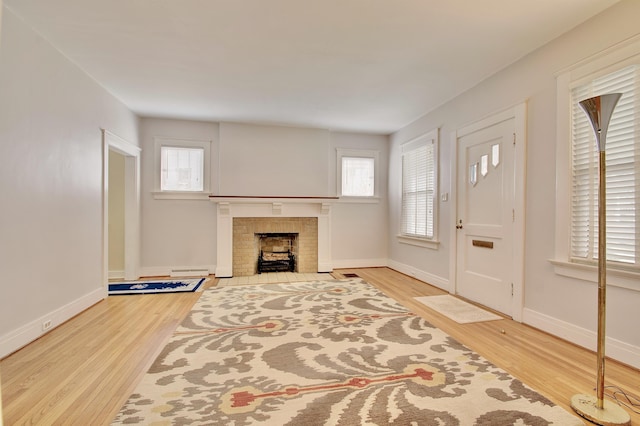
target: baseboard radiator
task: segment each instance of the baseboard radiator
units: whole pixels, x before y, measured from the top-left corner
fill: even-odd
[[[195,269],[172,269],[170,273],[170,277],[186,277],[205,276],[209,276],[209,269],[206,268],[202,269],[193,268]]]

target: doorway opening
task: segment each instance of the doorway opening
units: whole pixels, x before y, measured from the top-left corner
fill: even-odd
[[[126,280],[134,280],[139,278],[140,220],[140,148],[117,136],[103,129],[102,133],[103,141],[103,281],[106,292],[110,276],[109,272],[114,265],[120,265],[123,270],[113,269],[114,275],[121,275]],[[112,182],[116,184],[115,197],[111,197],[109,184]],[[110,254],[114,255],[113,264],[110,264]],[[110,235],[110,224],[114,234]],[[110,218],[110,212],[115,216]],[[113,212],[109,207],[114,207]],[[112,166],[110,159],[114,162]]]

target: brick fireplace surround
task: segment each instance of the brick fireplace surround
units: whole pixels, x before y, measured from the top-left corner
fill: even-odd
[[[297,272],[304,273],[316,273],[318,269],[318,221],[316,217],[311,218],[301,217],[290,218],[261,217],[257,218],[233,218],[233,276],[248,276],[256,274],[256,267],[258,251],[256,234],[280,233],[298,234],[298,248],[296,261],[297,265]]]
[[[252,275],[256,272],[255,265],[257,258],[254,246],[256,233],[297,233],[299,248],[302,252],[298,253],[298,273],[332,272],[331,251],[331,198],[305,198],[301,197],[279,198],[245,197],[232,197],[212,196],[211,201],[217,204],[216,218],[217,222],[217,261],[215,275],[220,278],[227,277]],[[239,237],[233,234],[240,234],[239,230],[246,235]],[[245,247],[250,244],[251,248]]]

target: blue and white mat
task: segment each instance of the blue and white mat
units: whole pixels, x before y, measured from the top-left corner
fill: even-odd
[[[158,293],[194,292],[196,292],[206,280],[206,278],[197,278],[195,279],[165,280],[141,281],[121,282],[109,283],[108,295],[114,295],[147,294]]]

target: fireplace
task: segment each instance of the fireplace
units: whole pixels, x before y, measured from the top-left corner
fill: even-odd
[[[298,233],[263,233],[254,235],[258,249],[257,266],[257,273],[268,272],[278,272],[282,271],[293,272],[297,272],[296,255],[298,251],[297,247],[298,237]]]
[[[297,234],[295,258],[297,272],[305,273],[332,272],[331,251],[331,217],[332,197],[282,197],[278,198],[254,197],[235,197],[211,196],[211,201],[217,204],[216,214],[217,222],[217,261],[215,275],[219,277],[248,276],[256,274],[259,251],[256,247],[255,234],[276,233],[290,233]]]

